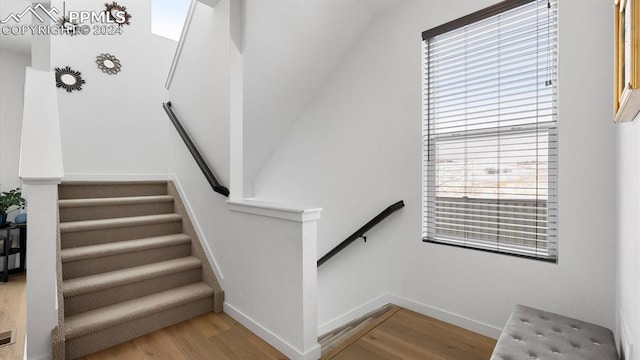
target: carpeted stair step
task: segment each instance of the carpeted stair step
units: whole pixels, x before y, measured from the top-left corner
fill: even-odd
[[[63,293],[65,305],[65,317],[121,302],[190,284],[200,282],[201,278],[201,261],[194,257],[188,256],[181,258],[175,259],[104,273],[77,278],[63,282]]]
[[[212,311],[213,307],[213,289],[204,283],[199,282],[108,306],[66,317],[64,330],[66,342],[65,347],[67,358],[73,359],[110,347],[128,340],[160,329],[196,316]]]
[[[84,276],[113,271],[136,266],[183,257],[191,255],[191,238],[184,233],[175,234],[101,244],[63,249],[60,254],[62,265],[63,278],[66,280]]]
[[[182,232],[182,217],[178,214],[159,214],[153,215],[94,220],[90,220],[60,223],[59,227],[61,236],[61,247],[64,249],[81,246],[86,246],[118,241],[131,240],[145,237],[149,237],[173,234]]]
[[[167,181],[131,181],[115,182],[103,181],[99,182],[71,181],[65,181],[59,187],[59,199],[77,199],[96,198],[119,197],[151,196],[167,194]]]
[[[170,213],[174,213],[174,198],[169,195],[158,195],[154,196],[146,196],[103,198],[75,199],[59,200],[60,218],[60,222],[69,222],[115,218],[140,216]]]

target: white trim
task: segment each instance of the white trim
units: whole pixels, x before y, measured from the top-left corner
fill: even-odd
[[[226,301],[224,304],[224,312],[233,318],[248,329],[292,360],[315,360],[321,358],[321,346],[318,344],[306,353],[303,353],[249,317],[244,314]]]
[[[64,176],[63,181],[166,181],[171,179],[168,174],[101,174],[97,173],[93,174],[89,173],[66,173]]]
[[[318,334],[321,336],[348,323],[382,307],[393,302],[394,296],[388,293],[380,296],[345,313],[325,323],[318,327]]]
[[[343,325],[368,313],[376,310],[388,304],[392,304],[463,328],[496,339],[500,336],[502,329],[441,309],[404,298],[395,294],[387,293],[355,308],[318,327],[318,334],[325,334]]]
[[[437,319],[478,333],[496,339],[500,336],[502,329],[451,312],[424,304],[398,296],[391,294],[391,303],[396,305]]]
[[[622,311],[619,312],[620,332],[620,350],[624,353],[626,360],[634,360],[634,347],[629,336],[629,331],[624,320],[624,315],[623,317]]]
[[[61,178],[54,177],[52,178],[21,178],[23,184],[30,185],[56,185],[60,184],[62,180]]]
[[[201,1],[196,0],[192,0],[186,17],[181,36],[177,45],[173,60],[166,80],[165,87],[168,91],[170,89],[176,69],[180,59],[184,45],[190,29],[191,23],[193,19],[197,5]]]
[[[315,221],[319,219],[323,208],[310,208],[292,206],[276,203],[267,202],[250,199],[243,199],[241,200],[228,200],[227,202],[229,210],[239,212],[247,213],[262,216],[282,219],[291,221],[302,222]]]
[[[178,178],[175,174],[169,174],[170,179],[169,180],[173,182],[177,191],[180,196],[186,211],[199,238],[205,254],[209,262],[222,289],[224,289],[224,277],[221,269],[208,243],[200,225],[188,199]]]

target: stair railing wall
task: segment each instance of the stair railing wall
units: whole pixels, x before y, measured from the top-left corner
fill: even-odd
[[[228,188],[220,184],[213,172],[184,128],[171,107],[171,102],[163,103],[163,107],[188,149],[214,191],[226,197],[228,197],[230,193]]]
[[[225,294],[224,311],[291,359],[311,360],[320,358],[320,347],[317,341],[318,330],[317,285],[317,222],[320,216],[320,209],[281,206],[243,199],[242,186],[242,55],[235,41],[238,37],[238,0],[193,0],[188,28],[183,33],[172,71],[166,85],[174,105],[173,109],[216,170],[220,179],[230,182],[234,190],[229,200],[216,196],[209,189],[215,182],[205,182],[186,150],[174,134],[169,134],[173,148],[170,170],[194,225],[211,257],[219,264],[219,272]],[[194,84],[198,84],[198,93],[192,93]],[[172,110],[167,103],[164,110]]]

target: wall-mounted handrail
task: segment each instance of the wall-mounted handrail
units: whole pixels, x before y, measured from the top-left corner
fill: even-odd
[[[402,200],[391,205],[384,210],[342,242],[317,261],[317,266],[320,266],[343,250],[356,240],[359,238],[363,238],[366,243],[366,238],[365,233],[396,211],[404,207],[404,203]]]
[[[171,108],[171,102],[163,103],[163,108],[171,120],[182,139],[202,171],[205,177],[215,192],[216,192],[226,197],[228,197],[230,193],[229,189],[219,183],[212,171],[202,156]]]

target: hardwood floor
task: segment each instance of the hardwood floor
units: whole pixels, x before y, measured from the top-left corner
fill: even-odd
[[[347,346],[341,346],[338,352],[334,352],[322,359],[349,360],[391,360],[395,359],[446,360],[488,360],[497,341],[481,335],[405,309],[397,309],[388,317]],[[250,360],[278,360],[287,358],[227,315],[210,313],[190,320],[82,358],[86,360],[142,360],[146,359],[179,360],[214,359],[219,360],[237,359]]]
[[[119,345],[82,358],[86,360],[124,359],[131,360],[155,359],[166,360],[185,360],[208,359],[224,360],[251,359],[278,360],[287,358],[226,314],[218,314],[210,313],[138,338]]]
[[[24,342],[26,330],[26,274],[10,275],[8,283],[0,283],[0,334],[13,329],[15,342],[11,345],[0,347],[0,359],[12,360],[23,359],[24,351]]]
[[[405,309],[401,309],[345,349],[334,355],[331,359],[340,360],[378,360],[409,359],[440,360],[485,360],[489,359],[497,341],[484,336],[455,326]]]

